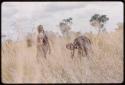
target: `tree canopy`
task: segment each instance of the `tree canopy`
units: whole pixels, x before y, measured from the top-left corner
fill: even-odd
[[[105,23],[110,19],[107,17],[107,15],[94,14],[91,18],[90,21],[91,25],[98,28],[100,30],[104,27]]]

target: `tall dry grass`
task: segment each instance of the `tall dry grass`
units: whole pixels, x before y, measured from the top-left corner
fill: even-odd
[[[25,41],[16,42],[16,43],[12,41],[6,41],[6,42],[2,44],[2,82],[5,83],[80,83],[119,83],[123,81],[123,29],[121,29],[114,32],[108,33],[104,33],[98,36],[94,34],[90,33],[84,34],[87,36],[92,40],[93,44],[93,49],[94,53],[89,57],[83,57],[77,56],[77,53],[75,53],[75,56],[73,60],[71,59],[69,50],[65,48],[66,43],[72,42],[74,38],[78,36],[72,33],[70,38],[65,38],[61,37],[51,36],[50,41],[51,49],[52,51],[50,55],[48,54],[46,60],[41,54],[41,63],[38,63],[36,57],[36,46],[34,43],[31,47],[27,47],[27,42]]]

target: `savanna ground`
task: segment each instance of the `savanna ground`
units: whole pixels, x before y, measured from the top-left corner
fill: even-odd
[[[72,60],[70,56],[70,52],[65,46],[67,43],[72,42],[74,38],[78,35],[72,34],[71,33],[71,38],[58,37],[54,36],[49,37],[50,41],[51,49],[52,51],[50,55],[48,53],[47,58],[48,59],[43,59],[45,58],[41,57],[41,63],[39,64],[36,59],[36,45],[35,47],[34,43],[32,47],[27,47],[26,41],[16,42],[10,42],[8,43],[6,42],[2,44],[2,82],[5,83],[118,83],[123,82],[123,29],[119,29],[119,30],[109,33],[104,33],[99,36],[89,33],[84,34],[86,35],[92,40],[93,44],[93,49],[94,53],[88,58],[89,57],[83,57],[77,56],[77,52],[76,51],[75,56],[73,60]]]

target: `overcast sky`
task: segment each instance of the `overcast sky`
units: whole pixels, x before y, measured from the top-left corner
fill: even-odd
[[[93,15],[96,13],[101,14],[105,14],[109,17],[109,21],[106,24],[106,28],[110,31],[111,31],[115,28],[117,23],[119,22],[123,22],[123,3],[121,2],[3,2],[2,5],[2,33],[5,34],[11,35],[12,33],[14,34],[12,37],[15,35],[16,35],[16,31],[18,28],[22,30],[22,32],[31,32],[32,30],[33,29],[37,27],[37,25],[41,24],[44,26],[45,30],[49,31],[60,32],[58,25],[61,20],[65,18],[72,17],[73,19],[72,30],[75,31],[79,31],[83,33],[86,32],[91,31],[95,31],[93,27],[90,25],[89,21],[92,15]]]

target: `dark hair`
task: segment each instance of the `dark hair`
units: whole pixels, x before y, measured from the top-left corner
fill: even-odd
[[[37,29],[39,33],[42,31],[44,32],[43,26],[41,25],[39,25]]]

